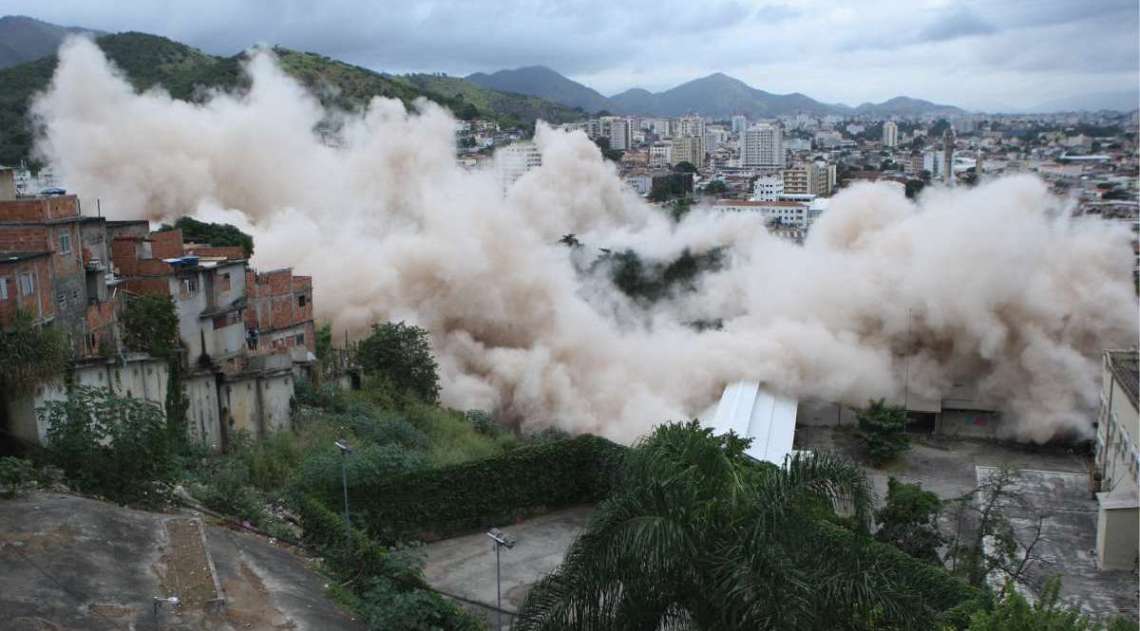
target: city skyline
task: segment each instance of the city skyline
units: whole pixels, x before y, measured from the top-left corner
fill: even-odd
[[[642,4],[610,5],[433,3],[381,8],[347,0],[318,4],[301,0],[276,4],[271,12],[262,1],[240,4],[127,2],[130,12],[76,0],[50,4],[14,0],[6,3],[5,11],[56,23],[112,31],[137,30],[166,36],[216,54],[231,54],[258,42],[317,52],[386,73],[441,72],[458,75],[543,64],[608,96],[635,87],[658,91],[719,71],[773,93],[802,92],[822,101],[852,105],[904,95],[983,111],[1029,111],[1051,103],[1103,99],[1128,102],[1130,95],[1140,94],[1137,5],[1116,1],[1098,3],[1094,8],[1046,0],[1028,3],[883,3],[838,6],[807,0],[783,3]]]

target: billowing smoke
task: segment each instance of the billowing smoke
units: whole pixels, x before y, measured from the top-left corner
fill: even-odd
[[[62,48],[56,78],[32,108],[44,130],[37,147],[72,189],[88,199],[99,197],[108,217],[164,220],[185,214],[238,224],[255,235],[257,267],[291,266],[314,277],[318,317],[334,321],[337,331],[363,332],[372,321],[405,319],[430,329],[441,363],[445,404],[493,410],[532,429],[551,425],[628,440],[663,420],[693,416],[710,406],[726,382],[752,377],[790,395],[859,404],[872,397],[901,397],[904,380],[913,396],[935,397],[962,381],[976,383],[983,397],[999,402],[1021,438],[1044,440],[1063,430],[1086,433],[1099,388],[1099,352],[1106,347],[1135,345],[1136,325],[1129,233],[1102,221],[1077,219],[1033,176],[1011,177],[966,190],[931,190],[917,206],[886,186],[856,185],[836,196],[802,248],[770,237],[757,218],[696,209],[678,225],[635,197],[585,136],[537,128],[544,166],[525,175],[505,195],[493,173],[457,167],[454,149],[455,120],[443,109],[422,101],[409,113],[399,102],[375,98],[362,114],[331,113],[277,68],[272,55],[258,52],[246,66],[253,86],[242,95],[216,94],[197,105],[178,101],[157,90],[137,95],[87,40],[71,40]],[[631,303],[600,274],[582,273],[581,257],[594,258],[598,248],[631,248],[654,260],[723,246],[726,266],[702,277],[696,289],[646,307]],[[722,318],[723,329],[698,332],[684,322]],[[337,142],[320,138],[313,127],[333,122]],[[557,241],[572,232],[586,245],[572,250]]]

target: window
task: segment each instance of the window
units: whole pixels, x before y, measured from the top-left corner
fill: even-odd
[[[8,277],[0,277],[0,300],[8,300]]]
[[[59,242],[60,242],[60,246],[59,250],[60,254],[70,254],[71,250],[71,243],[70,234],[65,233],[60,235]]]
[[[297,345],[303,345],[305,340],[305,338],[304,334],[301,334],[297,335],[295,340]]]
[[[34,294],[35,286],[33,274],[29,271],[21,274],[19,277],[21,296],[30,296]]]
[[[198,279],[195,277],[191,278],[187,278],[182,280],[182,296],[193,296],[198,290]]]
[[[63,292],[59,292],[57,295],[57,304],[62,307],[66,305],[66,294]]]
[[[231,278],[230,273],[225,273],[221,275],[221,281],[222,291],[229,291],[231,288]]]
[[[298,306],[301,307],[305,307],[307,301],[307,297],[304,295],[299,295],[298,298]]]

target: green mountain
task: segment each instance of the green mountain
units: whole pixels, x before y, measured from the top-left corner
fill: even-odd
[[[498,121],[501,125],[530,127],[537,117],[555,123],[583,118],[582,112],[535,97],[504,93],[480,87],[461,79],[430,75],[390,76],[316,54],[275,47],[282,68],[311,90],[326,105],[352,110],[358,109],[374,96],[396,98],[408,105],[421,96],[450,108],[460,118],[484,118]],[[201,99],[209,89],[246,89],[248,80],[240,70],[245,53],[227,57],[210,55],[192,47],[158,36],[131,32],[98,37],[96,42],[110,60],[122,70],[136,88],[141,91],[159,84],[175,98],[191,101]],[[27,113],[31,97],[48,86],[57,62],[55,55],[0,70],[0,164],[16,164],[29,157],[33,136]]]
[[[502,70],[492,74],[476,73],[466,76],[467,80],[484,87],[507,92],[535,95],[554,102],[580,108],[591,113],[609,108],[610,104],[607,98],[593,89],[571,80],[545,66],[532,66],[509,70]]]
[[[0,69],[52,55],[66,36],[70,34],[87,33],[99,36],[103,33],[82,28],[59,26],[24,16],[2,16],[0,20]]]

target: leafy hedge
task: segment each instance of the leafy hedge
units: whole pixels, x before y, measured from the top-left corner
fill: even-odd
[[[349,478],[350,508],[355,519],[361,519],[371,534],[389,542],[414,539],[432,540],[512,522],[519,518],[561,507],[598,501],[610,492],[624,448],[600,437],[585,435],[571,439],[518,448],[498,457],[446,467],[393,476],[375,484],[353,486]]]
[[[412,629],[446,629],[460,631],[477,631],[483,628],[477,619],[435,593],[428,591],[418,566],[374,541],[358,529],[348,527],[340,516],[311,496],[301,496],[298,503],[305,543],[319,550],[333,574],[344,584],[353,586],[353,593],[348,603],[362,615],[369,629],[407,628]]]

